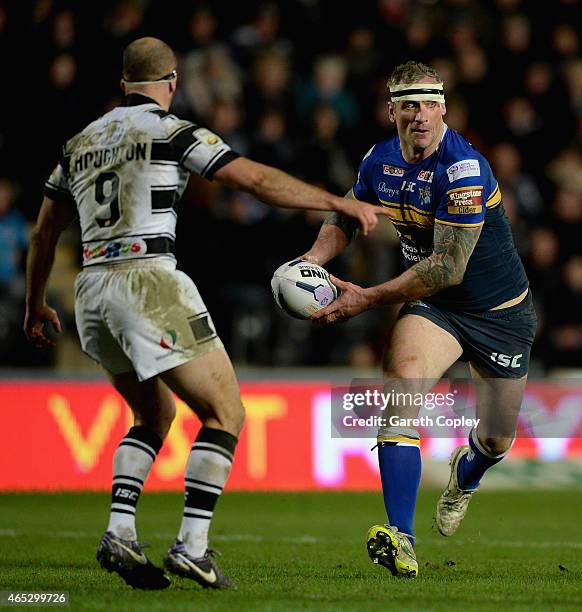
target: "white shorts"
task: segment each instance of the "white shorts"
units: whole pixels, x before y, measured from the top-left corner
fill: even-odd
[[[203,301],[193,281],[184,273],[175,269],[175,263],[162,260],[142,260],[105,266],[97,266],[81,271],[75,280],[75,310],[77,326],[83,350],[112,374],[136,371],[139,380],[145,380],[223,346]]]

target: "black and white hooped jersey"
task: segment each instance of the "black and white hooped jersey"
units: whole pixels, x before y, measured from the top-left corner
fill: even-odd
[[[174,246],[176,219],[176,206],[184,191],[191,173],[195,172],[210,180],[219,169],[239,156],[221,138],[209,130],[165,112],[155,101],[140,94],[131,94],[126,98],[125,105],[116,108],[90,124],[65,144],[62,158],[45,185],[45,194],[53,199],[73,198],[79,212],[84,266],[155,257],[174,259]]]

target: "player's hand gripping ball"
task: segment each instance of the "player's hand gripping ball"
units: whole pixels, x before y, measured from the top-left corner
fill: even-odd
[[[320,266],[297,258],[284,264],[275,271],[271,283],[273,296],[278,306],[290,316],[300,319],[309,319],[311,315],[332,303],[338,296],[338,289],[330,280],[328,272]]]

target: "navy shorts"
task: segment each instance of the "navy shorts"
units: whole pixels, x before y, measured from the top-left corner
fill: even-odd
[[[528,373],[531,348],[535,335],[537,319],[530,290],[526,297],[518,304],[504,309],[487,311],[479,313],[455,312],[419,300],[405,304],[400,311],[399,318],[408,314],[418,315],[430,320],[456,338],[463,350],[460,360],[470,362],[479,368],[487,371],[501,378],[519,378]]]

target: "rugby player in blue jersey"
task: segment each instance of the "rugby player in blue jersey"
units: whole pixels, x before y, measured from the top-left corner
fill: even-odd
[[[446,126],[443,81],[433,68],[412,60],[395,68],[389,80],[390,100],[388,106],[389,119],[396,124],[398,135],[373,146],[361,162],[357,180],[347,196],[386,207],[400,238],[406,271],[385,283],[365,288],[333,278],[343,294],[331,305],[312,316],[317,323],[344,321],[369,309],[390,304],[404,303],[387,345],[383,362],[384,377],[410,393],[427,393],[455,361],[468,360],[472,376],[475,380],[478,426],[470,432],[468,443],[452,452],[450,481],[437,503],[436,523],[441,535],[450,536],[457,530],[485,471],[507,455],[515,436],[516,421],[524,390],[536,320],[525,271],[517,253],[496,180],[486,159],[463,136]],[[367,549],[372,560],[387,567],[394,575],[416,577],[419,569],[414,550],[413,520],[421,472],[420,435],[413,427],[382,427],[378,433],[379,463],[388,524],[374,526],[368,531]],[[349,244],[356,231],[352,221],[333,212],[324,224],[314,245],[302,258],[323,265],[338,254]],[[417,416],[417,406],[389,406],[389,411],[403,420]]]

